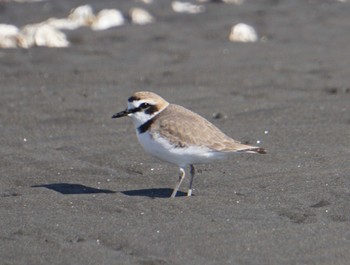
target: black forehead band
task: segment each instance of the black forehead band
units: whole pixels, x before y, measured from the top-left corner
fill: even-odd
[[[129,96],[128,102],[132,102],[138,100],[140,100],[140,98],[135,96],[131,96],[130,98]]]

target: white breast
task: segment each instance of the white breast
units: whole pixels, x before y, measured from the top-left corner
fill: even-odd
[[[179,166],[180,167],[184,167],[187,165],[192,164],[207,163],[213,159],[222,157],[224,155],[222,153],[214,152],[209,149],[205,147],[198,147],[194,146],[182,148],[183,147],[176,147],[170,143],[164,138],[156,134],[152,136],[147,132],[141,134],[137,132],[138,139],[141,145],[142,145],[146,152],[162,160]]]

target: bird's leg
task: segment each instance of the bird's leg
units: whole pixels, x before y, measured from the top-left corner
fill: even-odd
[[[177,192],[182,182],[185,177],[185,170],[182,168],[180,168],[179,177],[178,181],[172,193],[171,198],[175,198]]]
[[[191,196],[192,194],[192,189],[193,181],[195,173],[195,169],[193,165],[191,163],[190,168],[190,176],[191,174],[190,178],[189,189],[187,193],[187,196]]]

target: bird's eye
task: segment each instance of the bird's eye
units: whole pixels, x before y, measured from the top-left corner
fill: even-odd
[[[145,109],[149,107],[151,105],[147,103],[142,103],[140,106],[140,108]]]

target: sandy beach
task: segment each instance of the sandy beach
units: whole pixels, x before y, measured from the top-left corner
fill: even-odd
[[[126,16],[130,8],[138,6],[148,10],[157,20],[149,25],[133,25],[128,19],[124,25],[102,31],[93,31],[86,27],[64,32],[71,45],[66,48],[33,47],[29,49],[0,49],[0,131],[0,265],[82,264],[120,264],[163,265],[242,264],[246,265],[349,264],[350,256],[350,58],[350,3],[332,0],[294,1],[280,0],[246,1],[240,5],[215,2],[203,3],[191,2],[205,6],[205,11],[198,14],[175,13],[169,1],[154,0],[151,5],[136,1],[97,1],[93,2],[61,0],[30,3],[0,2],[0,23],[12,24],[18,27],[56,17],[66,17],[72,8],[89,3],[96,12],[106,8],[117,8]],[[137,141],[133,125],[130,119],[111,120],[111,115],[124,109],[131,93],[143,90],[153,91],[169,101],[186,107],[200,114],[235,139],[268,149],[266,155],[236,155],[225,161],[197,166],[198,172],[194,181],[194,197],[185,197],[188,179],[181,185],[179,197],[168,199],[177,179],[177,167],[160,161],[147,155]],[[247,23],[256,29],[259,40],[253,43],[229,42],[230,27],[238,23]]]

